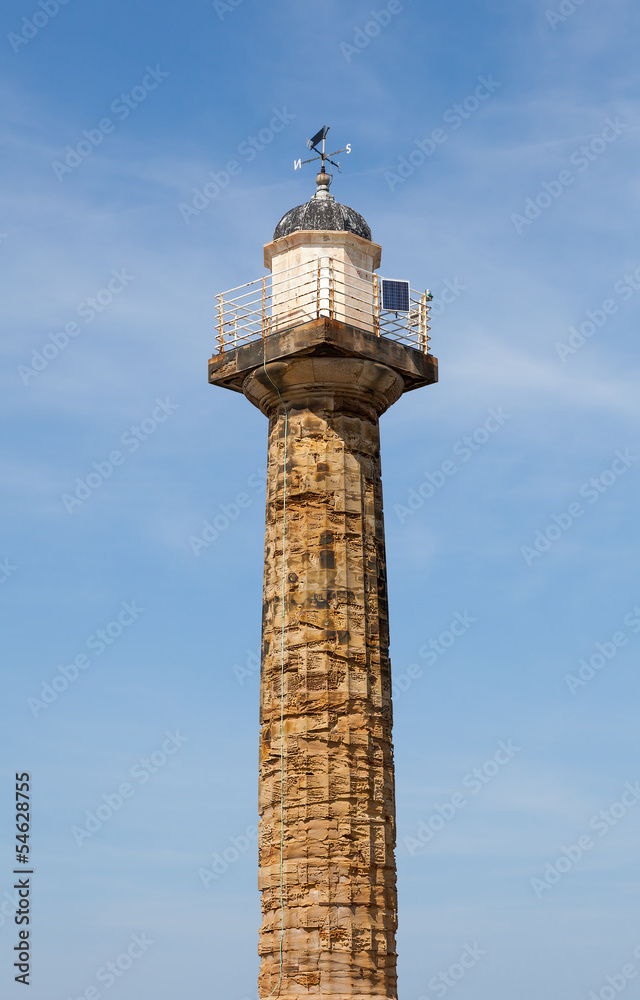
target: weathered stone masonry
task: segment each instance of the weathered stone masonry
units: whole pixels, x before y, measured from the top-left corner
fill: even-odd
[[[282,599],[284,411],[270,378],[277,385],[288,412],[286,493],[284,707],[284,903],[283,981],[276,996],[396,997],[396,886],[394,856],[395,817],[387,596],[378,417],[402,392],[403,380],[392,370],[371,361],[337,358],[304,358],[270,365],[245,379],[244,393],[270,417],[261,690],[260,793],[260,883],[262,908],[260,996],[267,997],[280,976],[280,862]]]

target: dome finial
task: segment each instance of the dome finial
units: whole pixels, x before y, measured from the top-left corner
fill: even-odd
[[[314,200],[334,200],[333,197],[329,192],[329,188],[331,183],[331,176],[322,170],[316,177],[317,190],[314,196]]]

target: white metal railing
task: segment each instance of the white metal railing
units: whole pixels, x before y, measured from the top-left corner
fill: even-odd
[[[217,340],[220,353],[323,317],[339,320],[376,335],[391,339],[427,353],[429,348],[430,291],[420,293],[410,289],[409,312],[384,310],[381,305],[381,278],[376,274],[330,257],[321,257],[288,268],[217,295]]]

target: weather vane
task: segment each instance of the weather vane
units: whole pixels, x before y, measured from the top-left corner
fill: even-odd
[[[331,153],[326,153],[326,136],[331,126],[323,126],[312,138],[307,140],[307,146],[310,150],[314,150],[318,155],[314,157],[304,161],[300,159],[294,161],[294,170],[296,170],[305,164],[313,162],[319,159],[322,161],[321,168],[321,172],[325,174],[325,162],[328,162],[341,171],[341,163],[330,158],[343,152],[350,153],[352,148],[350,143],[344,148]],[[317,148],[320,141],[322,144],[321,148]]]

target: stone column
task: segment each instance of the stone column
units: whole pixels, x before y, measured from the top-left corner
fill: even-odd
[[[383,364],[351,357],[299,357],[267,364],[244,378],[243,393],[269,417],[269,438],[260,705],[259,882],[262,898],[260,997],[289,1000],[312,996],[316,1000],[386,1000],[397,997],[395,936],[397,919],[394,780],[387,596],[378,417],[403,394],[403,378]],[[283,649],[283,541],[284,545],[284,657]],[[286,533],[283,508],[286,474]],[[285,472],[285,406],[287,421]]]

